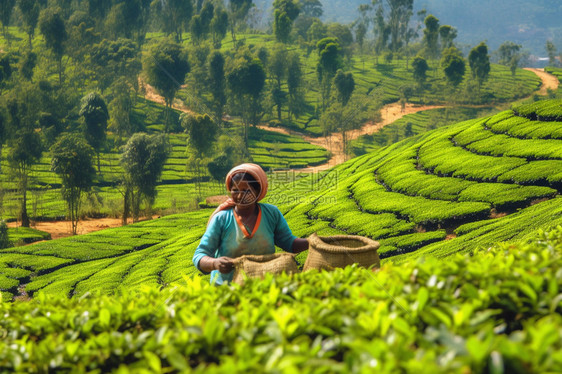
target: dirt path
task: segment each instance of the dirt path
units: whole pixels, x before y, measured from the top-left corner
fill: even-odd
[[[121,218],[87,218],[78,222],[77,233],[79,235],[104,229],[123,226]],[[52,239],[56,239],[65,237],[72,236],[72,231],[71,222],[66,220],[62,221],[43,221],[32,223],[31,227],[38,230],[50,233]],[[11,222],[6,225],[12,228],[20,226],[18,222]],[[128,223],[132,223],[132,219],[129,219]],[[158,217],[156,214],[153,219]]]
[[[534,73],[542,79],[542,84],[538,94],[546,95],[548,89],[555,90],[558,88],[560,83],[558,78],[550,73],[546,72],[541,68],[524,68],[524,70],[532,71]]]
[[[360,129],[352,130],[347,133],[347,137],[348,141],[356,139],[361,136],[375,133],[385,126],[399,119],[408,114],[412,114],[421,111],[432,109],[443,108],[444,105],[418,106],[408,103],[403,109],[400,103],[395,103],[384,106],[381,110],[381,122],[366,122]],[[308,171],[313,171],[325,170],[342,163],[346,161],[348,156],[343,153],[343,145],[342,134],[338,133],[334,133],[326,137],[311,137],[298,132],[289,130],[282,128],[276,128],[264,126],[258,126],[263,129],[293,135],[299,136],[307,142],[324,148],[331,152],[332,156],[326,163],[305,169]]]
[[[138,80],[139,86],[144,88],[145,93],[144,95],[145,99],[158,103],[165,106],[166,104],[164,99],[165,98],[158,94],[155,88],[144,81],[139,76]],[[184,112],[193,114],[194,112],[189,108],[186,105],[181,99],[175,98],[172,104],[172,108]],[[186,88],[188,85],[182,85],[181,88]]]

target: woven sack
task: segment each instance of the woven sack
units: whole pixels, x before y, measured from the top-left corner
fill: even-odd
[[[286,274],[298,273],[299,271],[295,258],[295,254],[284,252],[277,253],[266,255],[245,255],[234,259],[234,266],[235,268],[232,282],[240,284],[244,283],[244,274],[250,278],[263,278],[266,273],[279,274],[283,272],[288,273]]]
[[[377,250],[380,244],[378,242],[366,237],[350,235],[340,235],[325,237],[319,236],[315,233],[308,237],[309,245],[309,249],[307,258],[303,268],[303,272],[310,269],[323,269],[330,270],[334,268],[341,268],[356,263],[363,267],[369,267],[371,266],[380,267],[380,260]]]

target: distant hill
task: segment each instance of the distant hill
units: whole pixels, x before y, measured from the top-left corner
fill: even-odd
[[[430,0],[414,0],[415,11],[423,9],[439,18],[442,24],[450,24],[458,29],[458,42],[464,44],[475,45],[482,41],[486,40],[493,51],[497,49],[500,44],[507,40],[522,44],[525,49],[537,56],[546,56],[545,47],[546,40],[551,40],[562,51],[562,2],[558,0],[536,0],[532,1],[516,0],[476,0],[470,1]],[[323,21],[336,21],[344,23],[352,22],[358,15],[357,9],[360,4],[370,3],[370,0],[321,0],[324,10]],[[259,0],[254,2],[258,8],[264,10],[263,19],[270,17],[272,0]]]

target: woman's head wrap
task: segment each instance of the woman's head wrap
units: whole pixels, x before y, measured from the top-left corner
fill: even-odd
[[[265,172],[259,165],[251,163],[245,163],[232,168],[229,172],[226,177],[225,183],[227,191],[230,191],[232,186],[232,179],[234,175],[239,174],[249,174],[259,183],[260,187],[260,193],[257,197],[256,202],[260,201],[266,196],[268,188],[268,183],[267,176]],[[223,210],[231,209],[236,205],[230,196],[226,201],[219,206],[212,214],[209,219],[208,224],[213,216],[219,212]]]

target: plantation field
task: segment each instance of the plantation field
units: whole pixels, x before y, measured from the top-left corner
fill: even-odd
[[[562,224],[562,166],[561,99],[534,103],[486,117],[465,121],[428,132],[354,159],[322,173],[301,173],[290,171],[275,173],[270,182],[270,192],[264,201],[279,206],[296,236],[305,237],[315,232],[322,235],[349,234],[363,235],[381,242],[379,252],[384,262],[401,263],[420,256],[445,257],[497,242],[522,238],[531,231],[550,225]],[[51,294],[80,295],[87,291],[114,292],[117,283],[127,287],[140,284],[163,285],[179,280],[183,274],[197,274],[191,259],[212,209],[204,209],[192,213],[173,215],[121,228],[102,231],[86,235],[1,250],[0,261],[6,281],[2,290],[7,298],[17,293],[21,284],[30,296],[39,291]],[[296,259],[303,264],[307,253],[301,253]]]
[[[152,372],[325,372],[337,373],[364,372],[394,373],[399,372],[462,373],[472,372],[537,373],[556,372],[562,365],[562,305],[559,298],[562,285],[562,226],[552,230],[539,232],[528,241],[472,251],[471,255],[453,255],[448,261],[432,258],[396,266],[388,264],[378,271],[349,267],[331,272],[310,271],[292,276],[267,277],[263,280],[248,279],[243,288],[237,285],[216,287],[198,277],[184,279],[162,290],[148,285],[136,292],[121,288],[112,297],[94,291],[69,300],[63,295],[41,295],[29,302],[0,303],[0,330],[4,337],[0,342],[0,366],[7,371],[34,373],[49,371]],[[114,275],[106,268],[83,282],[87,289],[101,280],[95,277]],[[169,261],[174,255],[155,256],[152,265]],[[135,266],[130,273],[142,273],[140,266]],[[120,260],[105,260],[121,264],[123,269],[127,264]]]
[[[541,81],[534,73],[518,68],[513,77],[508,67],[492,63],[489,77],[479,90],[470,97],[464,92],[471,79],[471,72],[468,66],[462,82],[453,93],[448,86],[442,69],[438,67],[438,61],[427,61],[430,67],[424,89],[421,93],[413,95],[408,101],[415,103],[434,104],[451,102],[451,96],[455,95],[455,104],[486,104],[511,102],[530,95],[540,86]],[[355,84],[355,94],[359,100],[367,105],[367,119],[372,119],[381,105],[398,101],[400,97],[400,87],[416,88],[412,69],[410,65],[413,59],[397,54],[391,62],[385,62],[383,58],[357,52],[349,59],[345,58],[343,70],[353,73]],[[282,110],[283,125],[314,136],[319,136],[323,134],[322,124],[318,121],[317,109],[321,102],[318,86],[317,70],[318,56],[316,49],[309,51],[296,45],[289,45],[287,51],[296,52],[300,57],[303,69],[306,105],[304,113],[292,123],[288,122],[286,107]],[[263,47],[272,50],[276,44],[274,36],[265,34],[241,34],[237,36],[238,42],[252,48]],[[179,91],[178,96],[187,102],[189,106],[200,110],[206,106],[204,98],[193,97],[188,87]],[[233,48],[232,36],[228,35],[222,42],[222,51],[229,54]],[[274,111],[265,115],[264,121],[277,120]],[[147,39],[160,39],[164,35],[156,33],[148,34]],[[192,42],[187,35],[184,44],[188,47]]]
[[[196,176],[188,167],[188,160],[192,153],[187,148],[187,135],[180,133],[173,133],[168,136],[171,152],[164,167],[154,208],[162,212],[185,211],[194,207],[194,201],[199,197],[223,193],[223,187],[217,187],[216,182],[210,180],[210,175],[206,171],[203,181],[202,194],[194,184]],[[260,164],[264,169],[304,168],[324,163],[328,160],[329,154],[325,149],[305,142],[299,137],[263,130],[251,127],[249,134],[249,152],[253,161]],[[119,140],[110,134],[108,149],[100,154],[100,169],[91,196],[84,202],[84,214],[119,216],[123,198],[119,186],[123,171],[119,162],[120,156]],[[50,169],[52,163],[47,149],[38,163],[33,166],[31,174],[31,189],[29,193],[28,210],[32,219],[60,219],[66,215],[66,206],[60,192],[60,180]],[[13,220],[17,216],[20,204],[15,180],[11,174],[6,158],[10,151],[9,147],[4,147],[2,151],[0,181],[3,192],[0,196],[2,200],[1,211],[3,220]],[[134,110],[136,121],[144,125],[143,130],[156,133],[163,130],[162,105],[139,98]],[[242,134],[242,128],[235,124],[228,130],[232,134]]]

